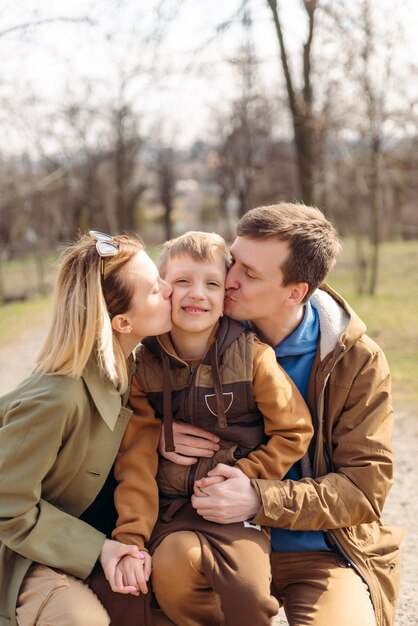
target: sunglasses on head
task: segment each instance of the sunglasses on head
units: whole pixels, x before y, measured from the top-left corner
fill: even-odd
[[[96,249],[100,257],[100,275],[102,291],[104,287],[104,267],[105,259],[112,256],[116,255],[119,251],[119,245],[116,243],[112,243],[115,239],[110,235],[106,234],[99,231],[90,230],[89,235],[93,237],[96,241]]]

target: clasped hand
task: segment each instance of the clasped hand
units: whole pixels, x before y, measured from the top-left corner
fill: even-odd
[[[258,511],[261,505],[260,497],[251,483],[250,479],[237,467],[232,467],[219,463],[214,469],[208,472],[208,476],[196,482],[192,499],[192,504],[198,514],[209,521],[225,524],[244,521],[252,518]],[[173,429],[175,452],[165,452],[164,428],[162,430],[159,448],[160,454],[170,461],[182,465],[191,465],[197,462],[198,457],[212,457],[215,451],[219,449],[219,437],[200,428],[184,422],[173,421]]]
[[[111,587],[112,591],[124,594],[130,594],[138,596],[141,593],[147,594],[148,589],[147,584],[149,580],[151,572],[151,557],[147,552],[139,550],[136,546],[128,545],[112,540],[105,540],[99,559],[106,577]]]

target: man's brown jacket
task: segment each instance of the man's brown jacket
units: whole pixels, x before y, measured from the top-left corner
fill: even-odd
[[[253,480],[261,496],[262,507],[253,521],[262,525],[298,530],[323,530],[369,587],[378,626],[391,626],[394,620],[400,578],[399,547],[404,531],[394,527],[384,526],[380,520],[383,505],[392,483],[392,410],[390,392],[390,374],[383,351],[365,333],[366,327],[344,300],[329,288],[324,286],[313,295],[312,302],[320,316],[320,342],[314,363],[308,389],[308,404],[311,410],[315,432],[309,455],[312,469],[311,474],[298,481],[287,480],[283,481]],[[302,504],[310,501],[309,509]]]

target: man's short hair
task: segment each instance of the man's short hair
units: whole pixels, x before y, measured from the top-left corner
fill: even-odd
[[[219,252],[223,258],[225,263],[225,272],[228,268],[230,259],[226,246],[225,240],[219,234],[199,231],[190,231],[178,237],[165,242],[162,246],[163,250],[159,258],[157,263],[160,274],[164,278],[167,269],[167,265],[170,259],[186,254],[195,260],[203,262],[212,261],[216,252]]]
[[[241,218],[237,225],[236,232],[238,236],[254,239],[275,239],[288,242],[290,249],[289,257],[280,269],[283,273],[283,286],[303,282],[308,283],[308,290],[305,300],[306,302],[318,286],[323,282],[335,263],[341,248],[338,234],[335,228],[319,209],[301,204],[280,203],[275,205],[261,207],[250,210]]]

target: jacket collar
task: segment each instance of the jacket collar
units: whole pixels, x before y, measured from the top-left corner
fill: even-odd
[[[241,334],[246,330],[241,323],[234,320],[224,315],[215,326],[211,335],[211,345],[216,339],[217,345],[217,356],[222,356],[228,346]],[[166,333],[157,337],[146,337],[142,343],[145,347],[155,354],[159,355],[162,351],[165,352],[172,362],[175,362],[177,366],[185,367],[189,364],[178,355],[173,345],[171,338],[170,333]],[[210,349],[201,361],[205,364],[210,364]]]
[[[319,315],[320,323],[320,359],[322,361],[339,346],[344,346],[347,350],[366,330],[366,326],[340,295],[325,284],[314,292],[310,302],[316,309]]]
[[[82,378],[86,386],[94,404],[103,419],[109,428],[113,431],[122,406],[122,402],[121,397],[112,382],[101,374],[97,363],[91,360],[87,365],[82,375]]]

